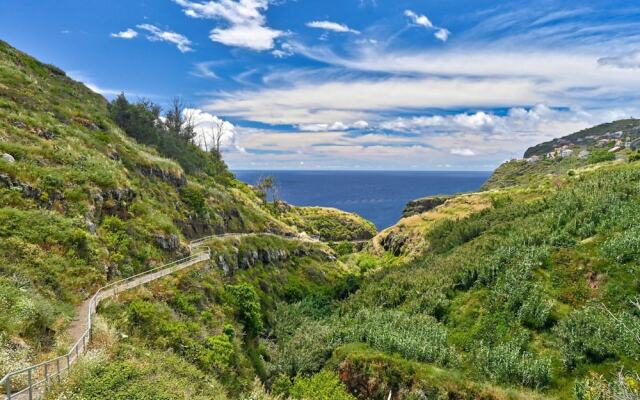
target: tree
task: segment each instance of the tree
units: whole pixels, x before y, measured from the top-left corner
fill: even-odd
[[[221,146],[223,138],[226,134],[225,127],[225,121],[221,120],[217,120],[214,124],[209,127],[202,135],[202,145],[207,152],[214,152],[221,155]]]
[[[264,203],[267,203],[270,197],[274,203],[277,199],[277,187],[276,182],[274,177],[270,175],[261,177],[256,186],[256,188],[260,197]]]
[[[252,338],[257,336],[263,328],[261,309],[259,298],[253,287],[245,283],[228,286],[224,289],[231,295],[235,305],[238,318],[243,324],[247,335]]]
[[[181,138],[188,142],[192,142],[196,135],[192,114],[185,112],[185,106],[181,98],[175,97],[173,100],[169,110],[165,113],[165,120],[164,124],[169,134],[172,134]]]

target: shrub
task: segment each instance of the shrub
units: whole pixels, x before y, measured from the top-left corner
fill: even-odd
[[[601,252],[603,256],[620,263],[623,263],[636,260],[640,260],[640,226],[637,226],[625,231],[615,234],[604,242],[601,246]]]
[[[603,149],[599,149],[601,150],[593,150],[589,155],[587,159],[588,164],[593,164],[602,162],[607,161],[611,161],[615,159],[615,154],[608,151],[609,150]]]
[[[258,296],[253,287],[245,283],[227,286],[225,289],[232,297],[235,304],[237,317],[243,323],[245,331],[249,337],[255,337],[262,331],[263,327],[261,311],[261,307]]]
[[[578,365],[589,361],[594,362],[600,362],[607,358],[612,357],[616,354],[622,333],[619,327],[611,317],[600,307],[594,304],[590,304],[582,309],[574,311],[555,328],[555,332],[560,341],[560,348],[565,368],[572,369]]]
[[[355,400],[355,398],[348,392],[336,373],[328,371],[323,371],[310,377],[299,376],[295,378],[293,385],[289,391],[290,396],[294,399],[315,400]]]
[[[455,363],[455,354],[448,344],[445,327],[434,318],[426,315],[411,315],[401,311],[381,309],[363,308],[350,317],[343,318],[344,326],[340,328],[338,334],[339,340],[343,343],[357,342],[369,344],[372,348],[383,351],[402,354],[406,358],[426,362],[434,362],[444,365]]]
[[[551,365],[550,360],[535,357],[533,354],[522,350],[520,345],[514,342],[511,342],[491,348],[482,344],[476,354],[476,358],[480,366],[481,371],[487,376],[498,383],[516,383],[525,386],[538,389],[545,387],[551,382]]]

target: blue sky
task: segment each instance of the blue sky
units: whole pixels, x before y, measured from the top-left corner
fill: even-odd
[[[506,159],[520,156],[527,146],[608,120],[640,115],[640,3],[629,1],[577,1],[393,0],[145,0],[75,1],[65,0],[0,0],[0,38],[40,59],[65,69],[72,76],[109,98],[123,90],[132,99],[147,97],[165,106],[174,95],[187,101],[203,135],[211,124],[225,120],[224,156],[233,169],[352,169],[491,170]]]

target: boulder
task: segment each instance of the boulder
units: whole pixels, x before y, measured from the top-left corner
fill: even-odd
[[[175,235],[171,234],[172,235],[156,235],[155,238],[156,243],[160,248],[164,250],[173,252],[177,250],[180,246],[179,238]]]
[[[11,163],[15,163],[15,159],[12,155],[7,153],[3,153],[2,155],[2,159],[7,162]]]

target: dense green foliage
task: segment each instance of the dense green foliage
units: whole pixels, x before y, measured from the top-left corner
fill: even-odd
[[[189,125],[187,121],[178,117],[183,113],[179,105],[174,103],[176,107],[165,114],[165,123],[161,119],[161,107],[147,100],[143,100],[134,104],[130,104],[123,93],[109,104],[109,113],[113,120],[121,129],[140,143],[152,146],[158,150],[162,155],[178,162],[188,174],[203,173],[222,179],[230,180],[232,178],[221,158],[220,154],[216,151],[206,152],[200,150],[190,139],[193,139],[193,127]]]
[[[372,238],[377,232],[375,227],[371,222],[366,220],[358,215],[331,208],[317,207],[296,207],[286,206],[284,212],[280,215],[284,221],[296,227],[301,231],[305,232],[310,235],[319,236],[322,240],[340,242],[338,241],[364,240]]]
[[[158,129],[158,110],[148,103],[124,104],[128,131],[124,133],[112,119],[107,101],[81,84],[73,81],[57,68],[43,64],[0,41],[0,154],[9,154],[15,161],[0,159],[0,324],[0,355],[11,362],[0,362],[0,375],[20,366],[40,355],[69,345],[63,332],[75,313],[75,307],[108,280],[140,272],[184,254],[186,239],[226,231],[293,231],[263,207],[253,191],[233,178],[216,154],[206,153],[164,128]],[[161,135],[160,143],[152,140],[155,134]]]
[[[95,332],[92,352],[50,396],[54,398],[89,399],[237,398],[246,399],[367,399],[467,399],[550,398],[608,399],[617,396],[637,397],[640,383],[640,166],[628,152],[617,156],[606,145],[585,157],[544,158],[536,162],[512,161],[500,167],[488,184],[482,199],[466,198],[468,208],[454,205],[448,217],[430,219],[428,229],[417,228],[410,233],[421,236],[416,254],[405,258],[371,245],[355,255],[354,243],[333,244],[339,259],[326,244],[267,235],[212,239],[204,244],[213,250],[212,262],[151,283],[103,303],[99,313],[106,319]],[[11,154],[17,162],[0,161],[0,362],[0,372],[24,366],[47,353],[66,349],[63,333],[77,305],[107,280],[139,272],[185,253],[186,239],[226,231],[292,233],[299,230],[333,241],[348,241],[372,237],[376,229],[361,218],[335,210],[274,205],[229,175],[218,154],[203,152],[189,142],[192,134],[173,107],[163,123],[159,107],[147,102],[131,104],[122,96],[111,104],[58,71],[0,43],[0,152]],[[637,122],[632,120],[583,132],[568,141],[609,133],[613,128],[636,132]]]

